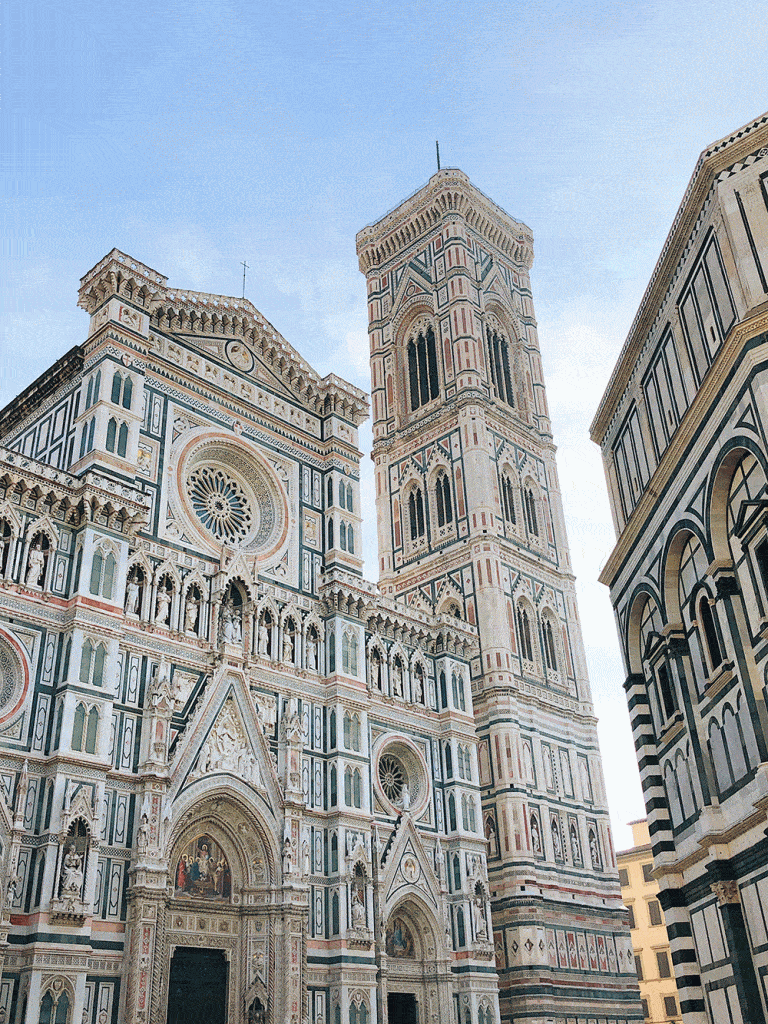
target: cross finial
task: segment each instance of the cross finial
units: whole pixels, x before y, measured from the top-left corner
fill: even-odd
[[[436,147],[437,168],[438,172],[441,169],[440,164],[440,159],[439,142],[437,139],[435,143]]]
[[[240,262],[243,267],[243,282],[242,297],[245,297],[246,273],[247,269],[249,269],[249,266],[245,260]]]

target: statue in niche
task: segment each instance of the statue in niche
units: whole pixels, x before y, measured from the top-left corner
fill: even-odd
[[[398,658],[394,662],[392,671],[393,679],[393,692],[395,696],[402,697],[403,695],[403,678],[402,667]]]
[[[141,823],[137,832],[137,846],[139,853],[145,853],[149,844],[149,826],[147,814],[143,814],[141,818]]]
[[[283,662],[287,664],[292,664],[294,657],[294,650],[293,633],[286,631],[283,638]]]
[[[407,811],[410,810],[411,804],[411,798],[408,784],[404,783],[401,794],[399,803],[403,811]]]
[[[185,607],[185,621],[184,626],[186,634],[195,634],[197,623],[200,604],[200,600],[196,598],[192,590],[187,597]]]
[[[588,837],[591,861],[593,868],[599,868],[601,864],[600,854],[596,837],[594,830],[590,829]]]
[[[353,890],[352,907],[352,923],[354,928],[366,928],[365,890],[363,885],[362,889],[357,887]]]
[[[541,854],[541,838],[538,820],[535,815],[532,815],[530,821],[532,845],[534,853]]]
[[[258,631],[258,654],[263,657],[269,657],[270,641],[269,629],[266,620],[266,616],[263,616],[259,624]]]
[[[562,843],[561,839],[559,823],[557,819],[553,817],[551,821],[551,828],[553,843],[554,855],[557,860],[563,860],[563,855]]]
[[[76,850],[74,846],[70,844],[65,853],[62,868],[61,896],[71,896],[80,899],[83,882],[83,858]]]
[[[283,867],[283,874],[286,875],[290,874],[292,870],[292,847],[290,838],[286,836],[283,843],[282,857]]]
[[[25,582],[26,586],[36,587],[40,586],[40,582],[45,566],[45,554],[39,540],[29,549],[27,572]]]
[[[475,935],[478,940],[488,940],[487,921],[485,910],[485,903],[482,891],[477,889],[473,905],[473,911],[475,927]]]
[[[414,672],[413,679],[413,702],[420,704],[423,702],[423,684],[420,672],[418,670]]]
[[[135,577],[131,576],[127,581],[126,590],[125,615],[132,617],[138,617],[138,606],[140,594],[140,587],[138,582]]]
[[[310,633],[307,640],[307,650],[306,655],[307,669],[314,672],[317,668],[317,648],[318,644],[316,636],[313,629]]]
[[[169,616],[171,601],[171,593],[164,585],[158,588],[156,604],[156,611],[154,621],[156,625],[167,625]]]
[[[241,611],[230,598],[226,598],[222,605],[222,638],[225,643],[238,643],[242,642],[242,624]]]
[[[578,837],[577,827],[575,822],[571,822],[570,827],[571,849],[574,862],[579,864],[581,861],[581,854],[580,845]]]

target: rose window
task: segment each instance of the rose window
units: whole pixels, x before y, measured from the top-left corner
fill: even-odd
[[[253,524],[252,510],[246,494],[237,482],[222,469],[209,466],[202,466],[192,471],[189,476],[187,487],[189,498],[195,513],[205,528],[221,541],[231,544],[243,539],[251,532]]]
[[[17,687],[17,674],[11,652],[4,647],[4,645],[0,647],[0,712],[9,705]]]
[[[0,722],[5,722],[15,715],[19,710],[27,691],[28,681],[17,653],[4,637],[0,637]]]
[[[385,795],[391,803],[397,804],[401,797],[406,778],[402,764],[394,757],[390,755],[384,755],[379,759],[378,773],[380,782]]]

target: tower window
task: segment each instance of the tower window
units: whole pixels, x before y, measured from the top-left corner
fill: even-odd
[[[486,331],[489,370],[490,380],[498,398],[513,408],[515,407],[510,365],[509,348],[507,340],[494,329],[493,333],[488,327]]]
[[[453,521],[453,516],[451,498],[450,483],[446,473],[442,471],[438,474],[435,487],[437,517],[437,522],[439,527],[445,526]]]
[[[521,656],[524,660],[533,663],[533,652],[531,636],[530,621],[527,611],[524,607],[519,606],[516,613],[519,639]]]
[[[539,532],[538,521],[536,511],[536,501],[533,490],[530,486],[526,486],[524,490],[524,497],[526,524],[529,532],[532,536],[539,537]]]
[[[554,672],[557,672],[557,663],[556,650],[553,627],[551,622],[547,617],[543,621],[543,626],[542,630],[543,636],[543,643],[546,667]]]
[[[513,485],[508,475],[504,473],[501,480],[502,501],[503,511],[505,520],[512,525],[516,525],[516,517]]]
[[[410,395],[411,407],[414,411],[438,396],[439,390],[436,349],[434,331],[430,325],[425,332],[421,329],[416,338],[411,338],[407,346]]]
[[[422,492],[420,488],[416,487],[409,493],[408,504],[410,527],[410,537],[411,541],[415,541],[425,535],[425,524],[424,505]]]

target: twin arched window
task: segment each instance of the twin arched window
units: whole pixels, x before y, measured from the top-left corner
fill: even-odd
[[[91,754],[95,754],[98,731],[99,717],[98,709],[92,706],[89,711],[81,701],[76,707],[73,725],[72,749],[76,751],[84,751]]]
[[[101,550],[97,549],[93,556],[89,590],[92,595],[102,596],[108,600],[112,599],[116,562],[114,556],[111,552],[107,552],[106,557]]]
[[[410,530],[410,538],[412,542],[417,540],[425,536],[425,516],[423,494],[421,488],[417,486],[411,490],[408,499],[408,506]]]
[[[447,473],[441,469],[437,475],[435,482],[435,499],[438,527],[443,527],[453,521],[453,514],[450,483]]]
[[[345,770],[345,804],[349,807],[361,808],[362,804],[362,781],[360,769],[347,767]]]
[[[98,370],[95,375],[89,379],[87,389],[84,409],[88,409],[92,405],[99,399],[100,386],[101,380],[101,370]]]
[[[102,687],[106,653],[106,649],[103,643],[94,644],[89,638],[83,642],[79,679],[81,683]]]
[[[430,325],[426,330],[419,330],[418,336],[410,338],[407,347],[411,410],[416,410],[438,396],[439,386],[435,338],[433,329]]]
[[[515,407],[514,393],[512,383],[509,348],[507,340],[495,330],[486,327],[486,336],[490,382],[498,398],[511,407]]]
[[[80,448],[80,459],[87,453],[93,450],[95,439],[95,432],[96,418],[92,417],[90,421],[83,423],[82,430]]]
[[[545,662],[546,668],[554,672],[558,671],[557,657],[554,630],[552,623],[549,617],[544,617],[542,621],[542,637]]]
[[[530,663],[534,663],[530,618],[527,610],[521,603],[517,608],[516,613],[518,637],[521,655],[522,659]]]
[[[113,377],[112,383],[111,398],[112,403],[116,405],[122,405],[123,408],[130,410],[131,407],[133,382],[130,376],[123,376],[120,372],[116,372]]]
[[[361,748],[361,727],[360,716],[357,714],[352,715],[346,711],[343,718],[344,745],[348,749],[359,751]]]
[[[348,631],[344,631],[342,638],[342,671],[346,674],[356,676],[358,672],[358,639],[355,633]]]
[[[112,453],[116,451],[119,456],[126,457],[128,437],[128,425],[124,422],[120,422],[119,428],[115,417],[110,417],[107,428],[106,445],[106,450]]]

